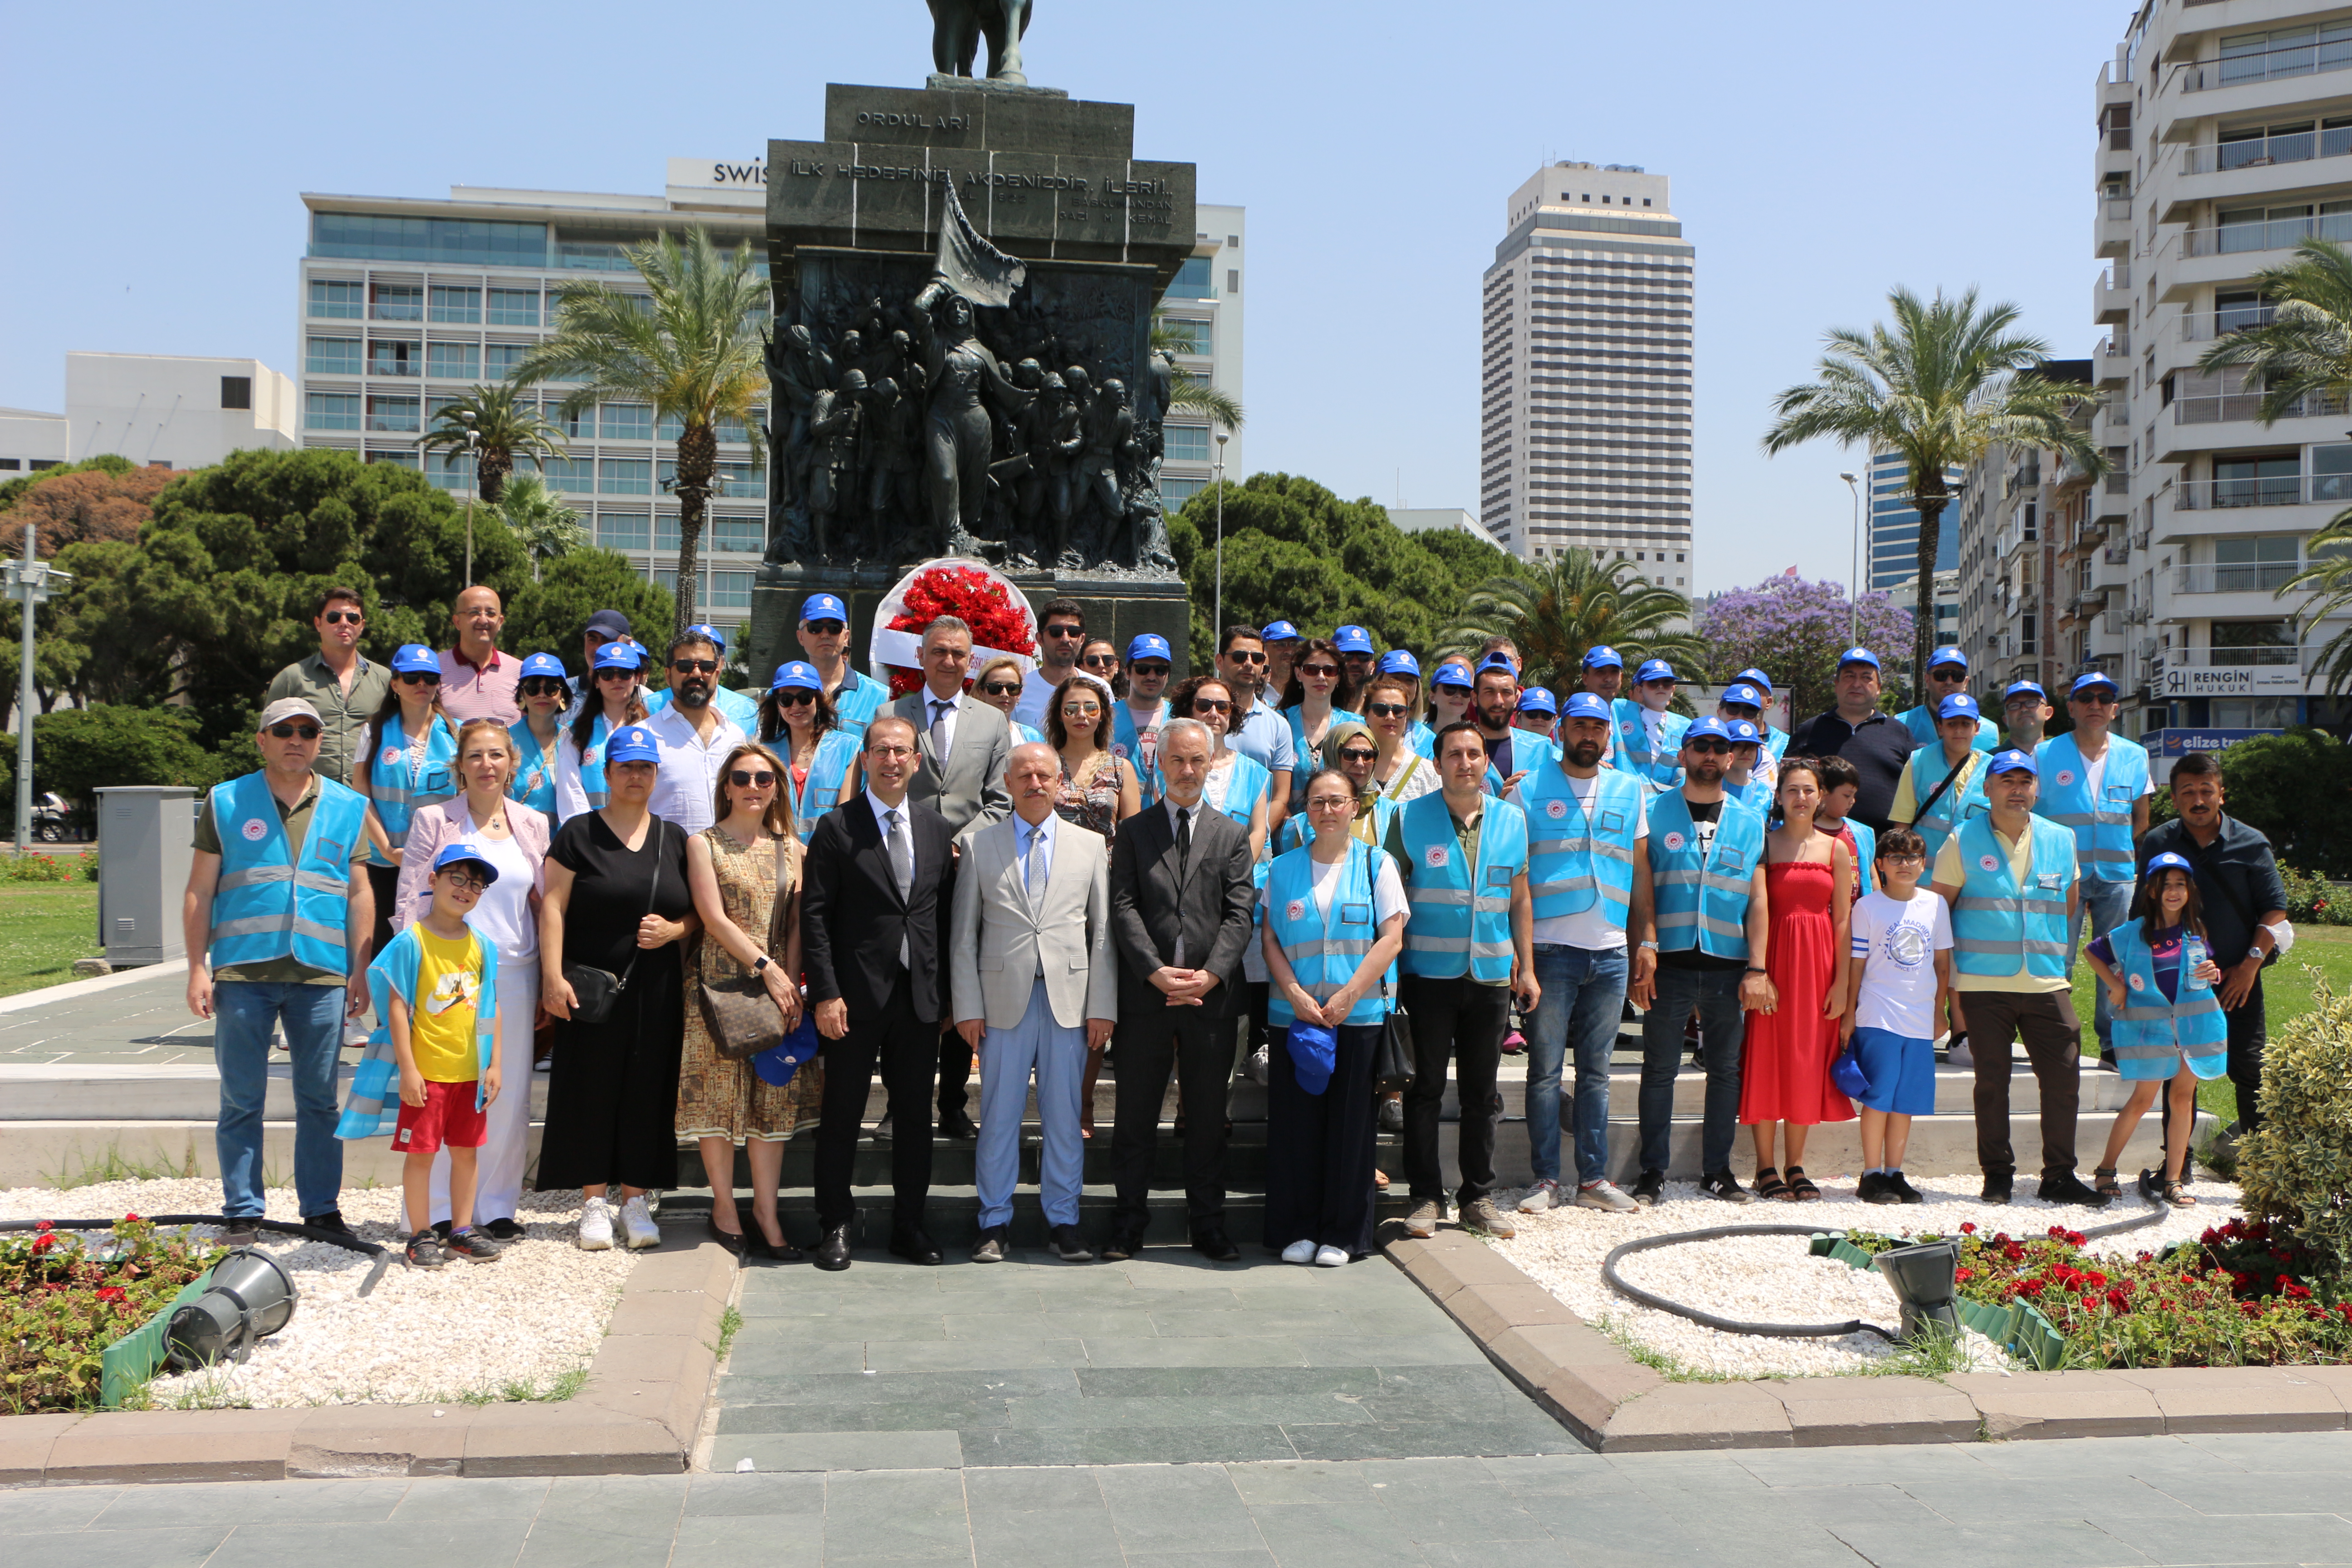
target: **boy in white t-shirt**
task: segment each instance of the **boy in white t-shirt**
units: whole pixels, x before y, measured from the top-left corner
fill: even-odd
[[[1911,827],[1895,824],[1876,841],[1874,868],[1879,889],[1858,900],[1852,912],[1850,983],[1843,1028],[1870,1087],[1857,1100],[1865,1168],[1856,1188],[1860,1201],[1885,1204],[1926,1202],[1901,1173],[1911,1119],[1935,1110],[1934,1041],[1937,1019],[1950,988],[1952,935],[1947,902],[1919,884],[1927,867],[1924,839]]]

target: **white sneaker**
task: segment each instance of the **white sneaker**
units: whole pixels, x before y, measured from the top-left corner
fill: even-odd
[[[577,1230],[577,1245],[583,1250],[609,1250],[614,1245],[612,1212],[606,1198],[593,1195],[585,1200]]]
[[[1315,1262],[1318,1249],[1317,1244],[1310,1239],[1304,1239],[1294,1242],[1285,1248],[1279,1256],[1284,1263],[1296,1265],[1307,1265]]]
[[[1969,1042],[1963,1041],[1948,1048],[1947,1065],[1957,1069],[1972,1069],[1974,1066],[1973,1053]]]
[[[1562,1205],[1559,1183],[1550,1179],[1539,1179],[1520,1200],[1517,1206],[1519,1212],[1535,1214]]]
[[[1633,1212],[1638,1206],[1634,1200],[1612,1183],[1604,1180],[1580,1186],[1575,1201],[1577,1206],[1611,1212]]]
[[[1349,1261],[1349,1255],[1342,1249],[1328,1245],[1318,1247],[1314,1253],[1313,1261],[1317,1267],[1332,1268],[1342,1267]]]
[[[620,1212],[628,1248],[635,1250],[654,1248],[661,1244],[661,1235],[649,1212],[645,1197],[641,1194],[626,1200]]]
[[[1257,1084],[1264,1086],[1269,1082],[1269,1067],[1267,1047],[1261,1046],[1255,1049],[1247,1059],[1246,1069],[1249,1076]]]

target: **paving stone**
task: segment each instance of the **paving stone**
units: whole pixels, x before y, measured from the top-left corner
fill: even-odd
[[[284,1477],[296,1430],[311,1413],[306,1409],[110,1412],[90,1415],[54,1436],[45,1473],[49,1484],[66,1483],[279,1479]]]
[[[1582,1321],[1543,1287],[1529,1281],[1517,1284],[1478,1283],[1448,1298],[1444,1308],[1468,1334],[1484,1345],[1509,1330],[1530,1325],[1581,1326]]]
[[[471,1412],[458,1405],[386,1406],[360,1405],[327,1406],[308,1411],[297,1428],[286,1461],[287,1474],[310,1479],[376,1476],[406,1477],[453,1476],[462,1473],[466,1435]]]
[[[943,1334],[932,1340],[873,1342],[863,1346],[863,1363],[878,1373],[923,1370],[957,1371],[1066,1368],[1089,1364],[1087,1342],[1072,1339],[1027,1342],[948,1340]],[[1154,1342],[1124,1342],[1143,1346]]]
[[[2165,1430],[2164,1415],[2151,1390],[2107,1373],[2092,1371],[2046,1373],[1950,1374],[1941,1381],[1970,1398],[1983,1423],[1985,1436],[1998,1440],[2158,1435]]]
[[[702,1238],[695,1242],[667,1241],[661,1247],[638,1254],[624,1287],[625,1297],[663,1292],[698,1292],[724,1300],[732,1292],[739,1262],[717,1243]]]
[[[630,1417],[568,1402],[562,1404],[506,1404],[488,1405],[473,1413],[466,1441],[464,1473],[468,1476],[657,1474],[679,1472],[685,1468],[686,1455],[677,1438],[656,1419]]]
[[[85,1417],[76,1412],[0,1417],[0,1488],[37,1483],[42,1479],[55,1439]]]
[[[975,1514],[985,1512],[1013,1515],[1107,1506],[1094,1471],[1071,1468],[992,1468],[968,1471],[964,1479],[966,1498]]]
[[[2167,1431],[2173,1434],[2345,1430],[2347,1408],[2333,1388],[2286,1367],[2237,1367],[2119,1370],[2111,1375],[2149,1390],[2164,1415]]]
[[[733,1472],[739,1460],[751,1458],[758,1472],[806,1471],[851,1471],[958,1468],[963,1461],[954,1431],[929,1432],[753,1434],[724,1435],[714,1440],[710,1460],[713,1470]]]
[[[1836,1539],[1871,1563],[1902,1563],[1905,1568],[1985,1568],[1986,1563],[2012,1568],[2105,1568],[2158,1561],[2123,1542],[2095,1524],[2082,1519],[2011,1521],[1986,1512],[1944,1531],[1926,1534],[1907,1526],[1859,1521],[1833,1529]]]
[[[1006,1428],[964,1434],[963,1450],[967,1465],[1212,1466],[1226,1462],[1295,1458],[1297,1452],[1280,1426],[1268,1426],[1081,1428],[1077,1427]]]
[[[606,1327],[607,1336],[676,1336],[714,1344],[718,1340],[726,1299],[692,1291],[624,1293]]]
[[[1601,1451],[1611,1453],[1665,1448],[1780,1447],[1793,1446],[1793,1436],[1788,1410],[1780,1400],[1758,1386],[1745,1383],[1668,1384],[1663,1382],[1618,1405],[1600,1429]],[[1605,1383],[1596,1391],[1606,1398]]]
[[[745,1515],[770,1518],[794,1515],[823,1516],[825,1504],[825,1479],[814,1473],[749,1474],[728,1472],[693,1474],[682,1511],[685,1518]]]
[[[88,1531],[15,1536],[9,1542],[12,1558],[29,1563],[70,1563],[77,1568],[201,1568],[230,1536],[230,1527],[223,1525],[111,1532]]]
[[[1899,1376],[1817,1377],[1770,1381],[1766,1386],[1786,1406],[1793,1442],[1800,1447],[1959,1441],[1978,1436],[1977,1409],[1966,1395],[1930,1379]]]
[[[1045,1563],[1057,1568],[1124,1568],[1124,1551],[1108,1510],[1097,1498],[1092,1504],[1059,1510],[1040,1510],[1011,1513],[973,1511],[971,1518],[971,1534],[975,1563]]]

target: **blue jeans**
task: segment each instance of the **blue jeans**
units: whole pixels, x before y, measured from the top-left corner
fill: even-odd
[[[2088,938],[2082,931],[2083,920],[2077,919],[2070,934],[2069,970],[2071,974],[2085,942],[2103,936],[2126,919],[2136,883],[2129,881],[2105,881],[2084,878],[2079,883],[2081,914],[2088,919]],[[2100,1048],[2106,1051],[2112,1045],[2112,1021],[2105,986],[2095,984],[2095,1029]]]
[[[1738,995],[1742,969],[1703,970],[1661,966],[1654,971],[1655,994],[1643,1020],[1642,1076],[1639,1100],[1642,1164],[1645,1170],[1668,1170],[1674,1089],[1683,1054],[1685,1024],[1695,1007],[1698,1013],[1706,1079],[1702,1122],[1702,1175],[1728,1170],[1739,1110],[1744,1019]]]
[[[281,1022],[288,1040],[296,1107],[295,1177],[301,1215],[308,1217],[337,1211],[343,1161],[338,1128],[338,1069],[346,992],[341,985],[224,982],[214,986],[215,1058],[221,1083],[215,1151],[222,1175],[225,1216],[259,1217],[264,1214],[263,1127],[273,1022]]]
[[[1560,1180],[1560,1082],[1566,1056],[1572,1041],[1576,1074],[1573,1119],[1578,1184],[1603,1179],[1607,1168],[1610,1074],[1612,1050],[1630,973],[1625,949],[1594,950],[1538,942],[1533,949],[1535,974],[1542,994],[1529,1027],[1525,1108],[1528,1126],[1532,1169],[1537,1179]]]

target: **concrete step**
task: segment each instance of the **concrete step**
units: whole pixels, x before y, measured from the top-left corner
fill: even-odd
[[[953,1262],[978,1239],[980,1205],[976,1187],[934,1181],[924,1208],[924,1228]],[[854,1246],[878,1250],[889,1240],[894,1204],[892,1189],[886,1183],[852,1187],[858,1215],[851,1233]],[[1247,1254],[1264,1234],[1264,1196],[1258,1190],[1231,1189],[1225,1196],[1224,1227]],[[1153,1243],[1182,1243],[1190,1239],[1186,1207],[1181,1192],[1156,1194],[1147,1215],[1146,1239]],[[1034,1186],[1025,1182],[1014,1195],[1010,1226],[1014,1246],[1036,1247],[1048,1242],[1048,1229]],[[1078,1225],[1090,1244],[1099,1244],[1111,1229],[1117,1197],[1109,1184],[1089,1183],[1082,1189]],[[812,1195],[806,1189],[780,1192],[778,1212],[789,1238],[803,1246],[811,1245],[820,1230]],[[664,1194],[656,1222],[699,1228],[709,1211],[708,1189],[681,1189]]]

